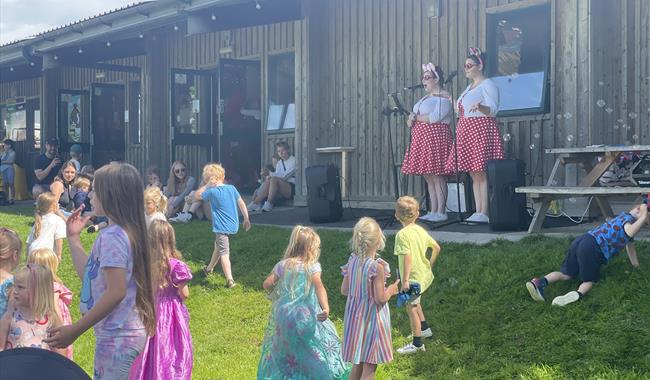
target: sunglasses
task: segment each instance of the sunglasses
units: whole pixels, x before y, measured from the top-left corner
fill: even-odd
[[[424,76],[423,75],[422,80],[426,80],[427,81],[433,79],[433,77],[431,76]]]
[[[177,168],[179,169],[175,169],[174,172],[176,173],[180,173],[185,172],[186,169],[184,168]]]
[[[476,64],[468,63],[467,62],[464,66],[464,68],[468,70],[472,68],[473,67],[477,66]]]

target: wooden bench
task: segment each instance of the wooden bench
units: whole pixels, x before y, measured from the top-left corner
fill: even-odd
[[[609,203],[605,198],[610,196],[633,195],[638,195],[647,194],[650,190],[650,188],[632,187],[572,187],[550,186],[527,186],[515,188],[516,193],[525,193],[534,203],[536,211],[527,233],[539,232],[540,231],[551,201],[561,199],[565,199],[575,197],[584,197],[593,196],[595,199],[603,215],[607,217],[613,216],[613,212]]]

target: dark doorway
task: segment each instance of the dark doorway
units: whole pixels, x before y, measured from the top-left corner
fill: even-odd
[[[246,192],[253,191],[258,185],[257,181],[261,162],[261,79],[260,62],[254,61],[223,59],[220,63],[218,79],[219,96],[217,105],[219,128],[219,159],[226,170],[227,180],[241,191]]]
[[[91,159],[92,165],[96,168],[114,161],[119,161],[124,160],[125,154],[125,90],[123,85],[111,84],[93,84],[91,90]]]
[[[0,107],[0,134],[1,140],[9,138],[15,141],[16,160],[16,164],[25,169],[27,188],[30,188],[33,183],[33,163],[36,156],[40,154],[41,144],[41,128],[40,105],[39,99],[35,98],[18,103],[10,104]]]

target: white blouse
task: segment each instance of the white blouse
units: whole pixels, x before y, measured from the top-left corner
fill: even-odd
[[[483,117],[488,116],[482,113],[478,110],[471,112],[469,111],[471,107],[478,103],[489,108],[490,112],[489,116],[494,117],[496,116],[499,105],[499,89],[491,79],[485,79],[475,88],[471,90],[471,83],[460,96],[457,102],[457,106],[461,103],[464,110],[464,117]]]
[[[430,124],[431,123],[441,123],[448,124],[451,122],[452,112],[452,104],[449,99],[437,96],[433,96],[427,95],[418,101],[413,108],[413,113],[420,115],[428,114]]]

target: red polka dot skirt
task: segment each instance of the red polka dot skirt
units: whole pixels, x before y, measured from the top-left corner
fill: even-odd
[[[445,165],[451,152],[452,142],[452,135],[448,124],[438,123],[427,123],[415,121],[411,129],[411,140],[410,149],[405,152],[402,168],[402,172],[406,174],[421,175],[426,174],[443,175],[448,173],[445,169]]]
[[[476,172],[485,171],[488,160],[500,159],[504,159],[504,150],[496,119],[493,117],[472,117],[466,118],[461,116],[458,120],[456,134],[456,141],[458,149],[458,171],[463,172]],[[455,173],[455,160],[453,148],[447,161],[446,170],[450,173]]]

